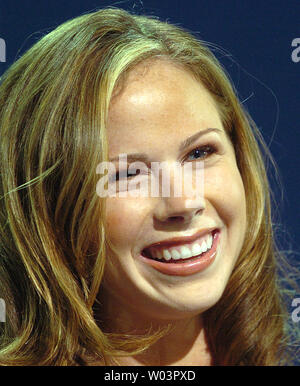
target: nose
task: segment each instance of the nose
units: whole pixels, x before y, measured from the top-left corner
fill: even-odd
[[[203,197],[200,197],[191,201],[189,198],[182,196],[184,197],[163,197],[159,198],[159,202],[155,208],[154,214],[154,218],[160,222],[167,222],[172,223],[176,222],[181,223],[187,223],[192,221],[194,217],[201,213],[205,208],[205,202]]]
[[[191,168],[177,168],[167,163],[166,167],[167,167],[171,179],[162,182],[162,186],[165,183],[169,184],[170,190],[167,189],[167,194],[163,194],[158,198],[159,202],[155,207],[154,216],[155,219],[161,222],[174,222],[174,221],[182,223],[190,222],[194,217],[205,209],[203,173],[195,174]]]

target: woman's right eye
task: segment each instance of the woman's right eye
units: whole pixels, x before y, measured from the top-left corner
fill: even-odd
[[[120,179],[127,178],[125,179],[130,178],[136,176],[140,174],[140,170],[138,169],[134,171],[129,171],[128,169],[121,172],[117,171],[113,176],[112,179],[115,181],[119,181]]]

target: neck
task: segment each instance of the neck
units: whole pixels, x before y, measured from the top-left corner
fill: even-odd
[[[104,315],[109,316],[104,324],[110,328],[103,327],[107,332],[132,333],[143,337],[151,325],[154,331],[158,328],[163,328],[171,325],[170,331],[151,345],[148,349],[137,355],[115,358],[115,363],[119,365],[150,366],[206,366],[211,365],[211,358],[205,336],[201,315],[198,315],[178,320],[169,320],[165,321],[159,320],[149,320],[149,317],[144,318],[135,312],[130,313],[126,312],[121,312],[120,307],[109,307],[105,310]],[[103,309],[101,313],[103,315]]]
[[[172,323],[172,330],[165,336],[161,338],[144,352],[136,356],[121,358],[118,361],[120,365],[151,366],[206,366],[211,365],[211,357],[205,340],[205,336],[200,315],[199,317],[186,320],[177,321]]]

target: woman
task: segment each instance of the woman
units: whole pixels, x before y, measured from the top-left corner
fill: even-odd
[[[2,77],[0,90],[1,168],[1,274],[0,295],[6,301],[7,319],[2,325],[0,363],[18,365],[111,365],[275,365],[286,361],[285,311],[276,274],[277,252],[272,229],[269,190],[263,159],[257,141],[268,151],[254,123],[243,109],[218,61],[205,45],[182,29],[150,17],[133,15],[123,10],[110,7],[68,21],[44,37],[22,56]],[[194,197],[185,192],[178,196],[130,195],[137,185],[149,180],[153,174],[149,166],[153,160],[170,171],[175,164],[181,172],[185,165],[200,163],[203,167],[204,192],[189,205],[186,201]],[[102,197],[99,193],[99,167],[104,161],[112,165],[118,194]],[[128,162],[137,161],[144,166],[128,174]],[[125,190],[125,198],[120,195],[124,174],[131,183]],[[121,154],[128,156],[127,163],[118,163]],[[174,178],[169,185],[173,193],[176,183]],[[183,255],[188,250],[193,256]]]

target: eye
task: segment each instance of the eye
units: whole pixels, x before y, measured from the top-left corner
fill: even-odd
[[[212,154],[216,153],[217,150],[215,146],[211,145],[206,145],[204,146],[195,148],[188,154],[187,159],[187,160],[192,160],[188,157],[193,156],[194,158],[192,161],[196,159],[204,159],[211,155]]]
[[[112,176],[112,180],[115,181],[119,181],[121,179],[125,178],[127,179],[136,176],[140,174],[140,170],[138,168],[134,173],[133,171],[129,171],[129,169],[127,169],[123,171],[122,172],[118,171]]]

